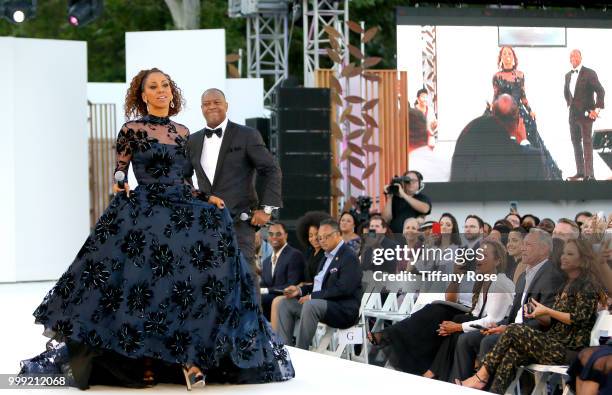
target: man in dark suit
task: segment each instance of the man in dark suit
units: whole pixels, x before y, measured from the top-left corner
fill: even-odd
[[[452,158],[450,180],[455,182],[484,181],[509,181],[540,180],[550,178],[545,171],[543,154],[540,150],[526,146],[522,146],[514,139],[519,119],[518,107],[511,96],[507,94],[502,94],[494,101],[491,115],[483,115],[471,121],[462,131],[456,142]]]
[[[540,229],[533,228],[523,241],[522,250],[522,262],[529,266],[520,276],[518,280],[512,307],[507,317],[492,328],[482,331],[474,331],[465,333],[460,336],[456,345],[453,366],[449,381],[453,383],[455,379],[464,380],[472,375],[474,371],[474,365],[477,355],[484,357],[494,346],[508,325],[514,323],[523,323],[534,328],[541,329],[539,322],[535,319],[527,319],[525,315],[524,306],[531,298],[547,306],[552,306],[557,291],[564,281],[561,274],[549,259],[549,255],[552,250],[552,238],[548,233]]]
[[[261,286],[261,303],[263,312],[265,317],[270,321],[270,314],[272,301],[276,296],[281,295],[283,290],[291,285],[297,285],[303,280],[304,270],[304,256],[300,251],[294,248],[287,243],[287,232],[284,224],[280,223],[276,223],[269,227],[268,238],[274,253],[263,261],[260,286]]]
[[[296,346],[303,349],[308,349],[316,330],[319,321],[335,328],[349,328],[357,323],[362,294],[362,273],[357,256],[344,242],[337,222],[330,219],[321,222],[318,232],[318,240],[325,253],[325,258],[321,263],[313,284],[300,287],[294,286],[287,287],[284,293],[286,298],[280,302],[278,310],[279,333],[287,346],[293,344],[293,337],[296,321],[300,320]]]
[[[583,66],[581,52],[575,48],[570,54],[570,62],[573,69],[565,75],[564,95],[569,111],[569,121],[572,144],[573,144],[577,173],[573,176],[568,178],[569,180],[594,179],[593,162],[592,129],[593,122],[598,118],[600,109],[604,108],[604,99],[605,91],[599,81],[595,71]]]
[[[235,220],[235,230],[239,247],[251,266],[255,276],[255,226],[262,226],[270,220],[273,209],[281,207],[281,171],[276,161],[266,147],[260,134],[257,130],[231,122],[227,118],[228,104],[222,91],[214,88],[203,92],[201,107],[207,126],[189,137],[188,148],[191,162],[197,177],[199,190],[203,193],[205,199],[216,204],[220,198],[234,218],[238,219],[241,213],[252,213],[251,222]],[[257,196],[255,188],[255,174],[262,184],[262,196]]]

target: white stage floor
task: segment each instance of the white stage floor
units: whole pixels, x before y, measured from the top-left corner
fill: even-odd
[[[291,395],[305,394],[314,395],[392,394],[396,393],[413,394],[483,394],[483,392],[469,389],[392,370],[345,360],[298,349],[290,348],[289,350],[296,373],[295,379],[282,383],[251,385],[209,385],[202,390],[191,393],[204,392],[208,394],[259,394],[272,395],[276,394]],[[2,346],[0,353],[0,374],[13,374],[17,372],[19,361],[37,355],[43,350],[46,339],[42,335],[42,326],[33,324],[32,313],[49,289],[53,286],[53,282],[40,282],[36,283],[0,284],[0,303],[2,314],[0,325],[0,339]],[[175,385],[160,385],[149,389],[128,389],[96,386],[87,391],[98,393],[139,392],[143,393],[186,394],[186,387]],[[46,389],[52,393],[70,392],[75,393],[80,390],[71,389]],[[31,392],[41,393],[41,390],[20,390],[12,390],[19,394]]]

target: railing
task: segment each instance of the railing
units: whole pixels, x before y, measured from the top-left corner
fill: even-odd
[[[115,129],[116,121],[116,113],[115,104],[97,104],[89,103],[89,115],[88,119],[90,132],[88,141],[89,149],[90,218],[90,225],[92,228],[100,216],[110,202],[112,195],[112,191],[113,171],[115,167],[115,144],[117,131]]]

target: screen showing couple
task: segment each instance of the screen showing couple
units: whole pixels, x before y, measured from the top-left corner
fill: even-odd
[[[545,27],[399,25],[397,31],[398,70],[408,70],[408,91],[410,106],[409,126],[410,130],[409,166],[422,172],[426,180],[434,182],[561,180],[606,180],[612,177],[610,159],[604,148],[612,127],[612,104],[606,108],[612,98],[612,53],[603,49],[612,39],[612,29]]]

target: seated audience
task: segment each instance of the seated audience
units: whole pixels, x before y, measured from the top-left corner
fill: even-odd
[[[539,218],[531,214],[526,214],[522,217],[521,222],[521,226],[527,230],[528,231],[532,228],[538,226],[540,222]]]
[[[580,395],[586,395],[607,394],[612,392],[612,347],[612,341],[609,337],[605,344],[598,347],[593,347],[587,348],[581,351],[568,370],[570,378],[570,384],[576,393]],[[602,245],[599,255],[599,260],[595,267],[596,276],[607,291],[608,299],[608,306],[610,306],[610,292],[612,288],[612,238],[610,238],[607,245]],[[600,342],[605,339],[600,338]]]
[[[565,218],[560,218],[557,222],[553,231],[553,238],[558,238],[564,241],[571,239],[575,239],[579,237],[580,231],[578,225],[573,221],[569,219]]]
[[[515,213],[510,213],[506,215],[505,219],[509,221],[512,225],[512,227],[513,229],[519,227],[521,224],[521,218],[519,214]]]
[[[561,259],[561,268],[567,277],[551,308],[532,299],[526,308],[525,318],[536,318],[542,326],[550,328],[546,333],[524,324],[511,324],[506,328],[494,347],[485,357],[481,368],[472,376],[462,382],[457,380],[458,384],[474,388],[483,389],[491,381],[491,391],[495,393],[503,393],[514,378],[518,367],[533,363],[553,365],[562,365],[567,363],[566,350],[577,352],[589,345],[590,333],[597,317],[597,304],[602,299],[601,286],[595,276],[594,267],[596,259],[591,247],[586,241],[579,239],[570,239],[566,241]]]
[[[536,319],[527,319],[524,314],[523,306],[532,298],[542,304],[549,305],[553,303],[558,289],[564,280],[561,274],[548,259],[552,248],[552,240],[549,234],[541,230],[533,228],[523,239],[521,250],[523,264],[527,265],[527,270],[520,275],[517,284],[513,303],[509,313],[503,320],[493,323],[485,330],[466,333],[459,337],[455,352],[452,372],[450,378],[452,383],[456,379],[464,380],[474,373],[474,365],[477,355],[483,356],[490,351],[509,324],[515,323],[519,324],[523,323],[538,329],[543,329]]]
[[[301,252],[287,243],[288,234],[283,223],[277,223],[270,226],[268,233],[269,240],[273,250],[273,254],[262,263],[262,271],[260,284],[261,288],[261,306],[265,317],[270,321],[270,314],[272,301],[276,296],[281,295],[284,289],[291,285],[297,285],[302,281],[304,274],[304,257]]]
[[[506,252],[502,244],[495,240],[486,238],[481,244],[484,256],[482,260],[477,261],[476,272],[483,274],[497,274],[497,281],[477,282],[474,286],[474,301],[470,313],[456,315],[451,321],[443,321],[439,327],[438,334],[445,338],[437,352],[430,368],[423,376],[447,381],[450,377],[455,351],[455,347],[459,338],[472,332],[479,332],[475,326],[487,327],[503,319],[511,307],[514,290],[514,283],[504,275]]]
[[[380,214],[373,214],[370,219],[369,224],[369,234],[364,238],[361,257],[361,266],[363,271],[382,271],[388,273],[396,273],[398,262],[395,258],[389,259],[385,258],[383,263],[378,265],[374,265],[373,260],[373,254],[374,250],[379,248],[390,249],[394,249],[400,244],[391,237],[389,227]],[[405,221],[412,220],[411,224],[417,221],[413,218]]]
[[[483,224],[483,235],[484,237],[488,237],[490,234],[492,230],[492,226],[489,223],[485,222]]]
[[[355,217],[350,212],[346,211],[341,214],[339,222],[340,228],[344,242],[351,248],[356,255],[359,255],[362,241],[360,236],[356,232],[357,221]]]
[[[449,213],[443,213],[440,218],[440,234],[432,234],[426,241],[427,245],[445,252],[441,257],[437,256],[433,259],[419,259],[416,264],[417,271],[440,271],[449,274],[453,272],[455,251],[461,247],[461,240],[458,227],[458,223],[453,215]],[[404,234],[406,238],[409,246],[411,246],[409,239],[409,235]],[[453,251],[453,254],[446,254],[448,250]],[[424,292],[423,287],[419,291]]]
[[[552,235],[553,232],[555,227],[555,223],[552,219],[548,218],[543,218],[540,222],[537,227],[547,232]]]
[[[299,218],[296,224],[296,235],[300,243],[305,250],[304,282],[299,285],[308,284],[312,284],[318,268],[324,256],[325,252],[321,247],[317,238],[318,234],[319,224],[324,220],[332,218],[328,213],[320,211],[309,211]],[[286,297],[283,295],[276,297],[273,301],[271,307],[271,326],[274,331],[278,333],[278,316],[277,312],[279,302]]]
[[[432,303],[403,320],[379,332],[369,333],[368,338],[372,344],[380,346],[393,367],[406,373],[432,375],[430,369],[438,351],[448,335],[462,331],[477,330],[469,327],[469,323],[481,323],[496,322],[504,317],[511,304],[514,284],[501,273],[496,282],[477,282],[473,284],[471,299],[464,294],[466,281],[460,283],[452,282],[447,289],[446,301],[451,303]],[[499,243],[492,240],[483,240],[482,244],[484,259],[476,263],[477,273],[489,274],[497,273],[498,267],[505,260],[505,251]],[[455,265],[455,273],[466,273],[466,265]]]
[[[516,285],[519,277],[526,270],[526,265],[522,261],[522,250],[524,238],[527,232],[523,227],[518,227],[511,230],[508,236],[508,240],[506,244],[506,248],[508,253],[508,266],[512,266],[514,267],[511,278]]]
[[[582,225],[586,222],[586,220],[592,217],[594,215],[589,211],[582,211],[578,213],[577,213],[574,219],[574,222],[578,225],[580,229],[582,229]]]
[[[264,260],[272,255],[272,248],[265,238],[264,234],[266,229],[259,229],[255,234],[255,260],[257,273],[260,277],[261,274],[262,264]]]
[[[570,377],[570,385],[577,395],[604,395],[612,393],[612,344],[609,340],[607,344],[597,347],[590,347],[581,351],[568,370],[568,374]]]
[[[320,223],[317,239],[325,252],[325,260],[321,262],[318,272],[312,285],[292,286],[287,287],[284,292],[286,298],[279,301],[278,312],[279,333],[284,343],[288,345],[296,344],[299,348],[308,349],[316,330],[318,323],[321,322],[335,328],[349,328],[358,322],[362,291],[362,273],[357,256],[342,240],[338,223],[333,220],[325,220]],[[299,328],[297,342],[292,341],[296,322],[299,318]]]

